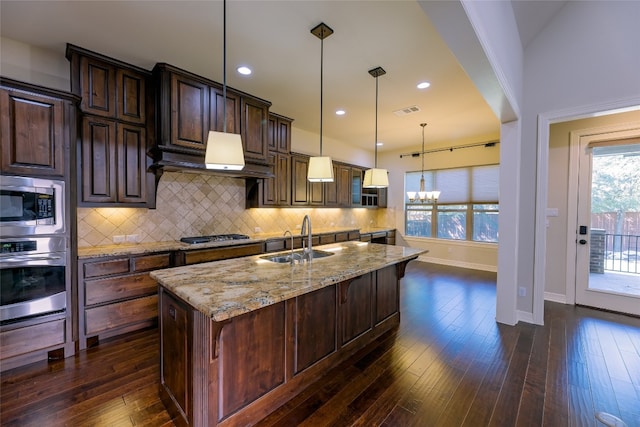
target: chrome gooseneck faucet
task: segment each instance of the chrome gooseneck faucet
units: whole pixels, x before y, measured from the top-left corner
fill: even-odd
[[[312,236],[311,221],[308,215],[305,215],[302,223],[301,230],[301,234],[303,237],[302,243],[303,249],[302,257],[301,261],[311,261],[313,257],[312,254]],[[305,249],[305,241],[304,237],[306,233],[307,237],[307,244]]]

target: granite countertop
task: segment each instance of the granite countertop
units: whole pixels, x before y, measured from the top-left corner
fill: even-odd
[[[78,258],[83,259],[110,256],[138,255],[168,251],[201,249],[221,247],[238,246],[247,244],[264,242],[264,239],[250,238],[249,239],[233,240],[193,244],[185,243],[178,241],[170,241],[130,244],[121,244],[105,245],[93,247],[78,248]]]
[[[309,263],[295,265],[274,263],[263,259],[258,255],[186,266],[155,271],[150,273],[161,285],[215,321],[222,321],[270,305],[404,261],[413,259],[427,251],[422,249],[352,241],[318,246],[313,248],[336,253],[334,255],[317,259]]]
[[[235,240],[194,244],[190,244],[177,241],[169,241],[145,243],[104,245],[93,247],[82,247],[78,249],[78,258],[82,259],[95,258],[109,256],[117,256],[138,255],[168,251],[201,249],[244,245],[254,243],[263,242],[270,239],[283,238],[283,232],[273,233],[261,233],[250,235],[250,239]],[[312,229],[313,234],[317,235],[360,230],[360,234],[394,230],[394,227],[384,228],[371,228],[361,229],[350,227],[345,228],[326,228]],[[299,235],[300,230],[293,230],[294,236]]]

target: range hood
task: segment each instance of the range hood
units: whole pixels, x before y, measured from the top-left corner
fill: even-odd
[[[245,159],[245,167],[241,170],[219,170],[207,169],[204,162],[204,153],[199,152],[192,150],[181,152],[174,149],[167,149],[168,147],[160,145],[156,149],[154,156],[154,163],[150,166],[158,178],[165,171],[171,171],[188,172],[223,176],[235,178],[245,178],[262,179],[275,177],[271,167],[266,164],[261,164],[249,159]]]

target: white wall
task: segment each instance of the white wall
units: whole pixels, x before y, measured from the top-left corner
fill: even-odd
[[[329,156],[334,160],[354,164],[360,166],[369,167],[373,166],[374,156],[371,151],[364,150],[335,139],[329,138],[323,135],[323,156]],[[320,155],[320,143],[318,134],[297,128],[294,121],[292,124],[291,150],[294,152],[316,156]]]
[[[514,324],[519,318],[530,321],[534,319],[532,315],[519,316],[515,308],[524,305],[516,300],[519,271],[519,234],[520,222],[519,207],[520,189],[518,185],[520,160],[521,128],[519,121],[522,101],[523,54],[511,3],[504,1],[476,1],[461,0],[441,2],[421,0],[420,4],[467,73],[474,82],[502,124],[501,131],[500,222],[500,240],[498,253],[497,300],[496,320],[503,323]]]
[[[69,63],[64,56],[58,54],[48,50],[42,49],[7,38],[0,38],[0,75],[17,80],[63,91],[70,91],[70,72]]]
[[[545,164],[536,165],[535,161],[538,149],[538,121],[540,116],[563,116],[559,112],[565,110],[597,111],[600,106],[625,104],[626,100],[640,98],[640,57],[637,53],[640,28],[637,24],[637,18],[640,14],[640,2],[610,1],[591,1],[587,2],[568,2],[544,29],[525,49],[521,168],[520,239],[518,262],[518,276],[519,286],[523,286],[533,294],[534,278],[544,284],[544,262],[538,263],[538,271],[534,271],[534,252],[544,252],[546,246],[546,230],[541,226],[537,231],[533,224],[544,223],[545,206],[536,206],[536,193],[545,202],[547,188],[546,173],[542,173],[540,186],[536,188],[537,170],[546,170],[548,158],[539,159]],[[544,286],[540,286],[533,298],[519,299],[518,308],[525,311],[531,311],[535,303],[539,304],[543,297]],[[545,139],[540,144],[549,144]]]

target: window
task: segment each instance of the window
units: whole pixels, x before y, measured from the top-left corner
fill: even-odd
[[[498,203],[499,165],[471,167],[428,171],[424,171],[425,191],[440,190],[441,194],[436,203],[410,202],[405,192],[405,232],[406,236],[429,237],[457,240],[469,240],[485,242],[498,242],[498,219],[499,207]],[[414,191],[418,189],[420,184],[421,172],[406,172],[405,177],[405,191]]]

